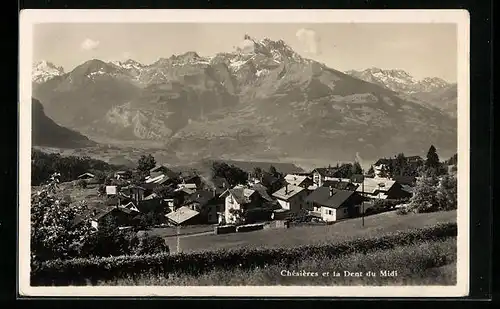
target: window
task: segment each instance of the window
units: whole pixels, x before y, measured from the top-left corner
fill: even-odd
[[[347,214],[348,212],[347,208],[344,208],[343,212],[345,213],[343,214]]]

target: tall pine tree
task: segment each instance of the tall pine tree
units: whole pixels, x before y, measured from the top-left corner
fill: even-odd
[[[439,156],[438,155],[435,147],[433,146],[435,145],[431,145],[427,154],[427,158],[425,164],[426,168],[431,169],[429,168],[435,169],[437,170],[440,166]]]

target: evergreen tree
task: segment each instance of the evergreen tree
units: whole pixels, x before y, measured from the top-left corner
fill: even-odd
[[[428,151],[426,160],[425,165],[427,169],[434,169],[438,170],[440,166],[439,156],[438,155],[436,149],[432,144]]]
[[[354,175],[358,175],[363,173],[362,167],[361,166],[359,162],[354,162],[354,163],[351,168],[351,176]]]
[[[275,177],[279,178],[279,175],[276,169],[272,164],[269,169],[269,174],[270,174]]]
[[[155,167],[156,165],[156,161],[154,157],[150,154],[146,155],[142,155],[138,161],[138,170],[143,171],[141,172],[146,172]]]
[[[375,172],[373,166],[370,166],[370,168],[366,174],[366,177],[371,178],[375,177]]]
[[[263,177],[263,172],[261,168],[257,167],[255,167],[253,171],[253,177],[256,179],[261,179],[262,175]]]

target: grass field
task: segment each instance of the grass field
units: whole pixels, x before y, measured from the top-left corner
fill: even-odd
[[[245,233],[239,233],[220,235],[206,235],[180,238],[180,252],[210,251],[220,249],[228,249],[246,247],[268,248],[279,247],[294,247],[302,245],[328,243],[333,243],[351,239],[372,237],[377,236],[384,232],[398,231],[435,225],[439,223],[456,222],[456,211],[439,212],[424,214],[418,214],[398,215],[394,211],[365,217],[365,226],[361,227],[361,218],[351,219],[339,222],[333,225],[323,226],[300,226],[283,229],[263,230]],[[177,252],[177,237],[165,238],[171,252]]]
[[[328,256],[312,256],[289,265],[269,265],[263,268],[245,269],[218,269],[196,276],[176,273],[168,275],[139,275],[122,279],[100,281],[97,285],[125,285],[164,286],[173,285],[177,286],[240,285],[320,285],[324,286],[347,285],[370,285],[374,286],[395,285],[456,285],[456,237],[435,242],[427,242],[364,254],[358,253],[347,255],[335,259]],[[318,273],[318,276],[283,276],[281,271]],[[380,271],[386,271],[394,276],[382,276]],[[351,274],[357,273],[361,276],[346,276],[345,271]],[[367,276],[368,271],[373,272],[376,276]],[[329,272],[329,276],[322,276],[325,272]]]

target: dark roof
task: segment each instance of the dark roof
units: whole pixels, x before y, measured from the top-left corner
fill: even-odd
[[[177,178],[179,175],[167,167],[163,165],[158,165],[160,166],[155,166],[154,168],[150,169],[150,173],[160,172],[162,173],[169,178]]]
[[[268,191],[267,193],[268,188],[260,183],[257,183],[252,185],[252,189],[258,192],[262,197],[264,199],[270,202],[274,201],[270,195],[269,197]]]
[[[265,173],[267,174],[262,177],[262,182],[268,183],[268,184],[272,185],[280,180],[280,179],[272,175]]]
[[[407,185],[401,185],[401,189],[404,191],[405,191],[409,193],[413,193],[414,191],[414,187]]]
[[[184,204],[194,203],[198,203],[201,207],[207,204],[214,198],[214,194],[212,191],[206,190],[200,190],[190,195],[186,198],[186,202]]]
[[[416,182],[416,178],[412,176],[396,176],[392,179],[394,180],[398,183],[402,185],[411,185],[415,183]]]
[[[224,178],[220,177],[216,177],[212,179],[209,179],[204,177],[200,177],[203,183],[207,185],[210,189],[216,189],[216,194],[219,195],[231,187],[228,181]]]
[[[422,157],[418,156],[410,156],[405,158],[409,161],[419,161],[423,160]]]
[[[375,163],[375,165],[380,165],[382,164],[387,165],[391,163],[393,159],[383,158],[378,159]]]
[[[350,198],[354,193],[354,191],[343,190],[339,190],[334,188],[332,190],[334,194],[330,197],[330,189],[327,187],[319,187],[310,194],[305,200],[309,202],[313,202],[322,206],[333,208],[340,208],[344,202]]]
[[[237,186],[235,187],[226,191],[230,194],[231,194],[238,204],[246,204],[251,202],[250,197],[256,193],[258,191],[241,186]]]
[[[357,189],[358,185],[356,185],[356,184],[343,181],[344,182],[333,180],[328,180],[323,183],[323,187],[330,187],[330,186],[336,189],[343,190],[355,191]]]
[[[338,169],[333,167],[328,167],[330,168],[317,168],[312,172],[318,172],[320,175],[330,177],[336,177],[337,175]]]
[[[153,199],[149,200],[142,200],[136,205],[137,209],[141,212],[145,212],[154,211],[158,209],[161,205],[161,199]]]
[[[113,207],[113,208],[102,209],[98,210],[96,214],[92,215],[92,219],[97,220],[101,219],[102,218],[106,215],[113,211],[113,209],[117,209]]]

